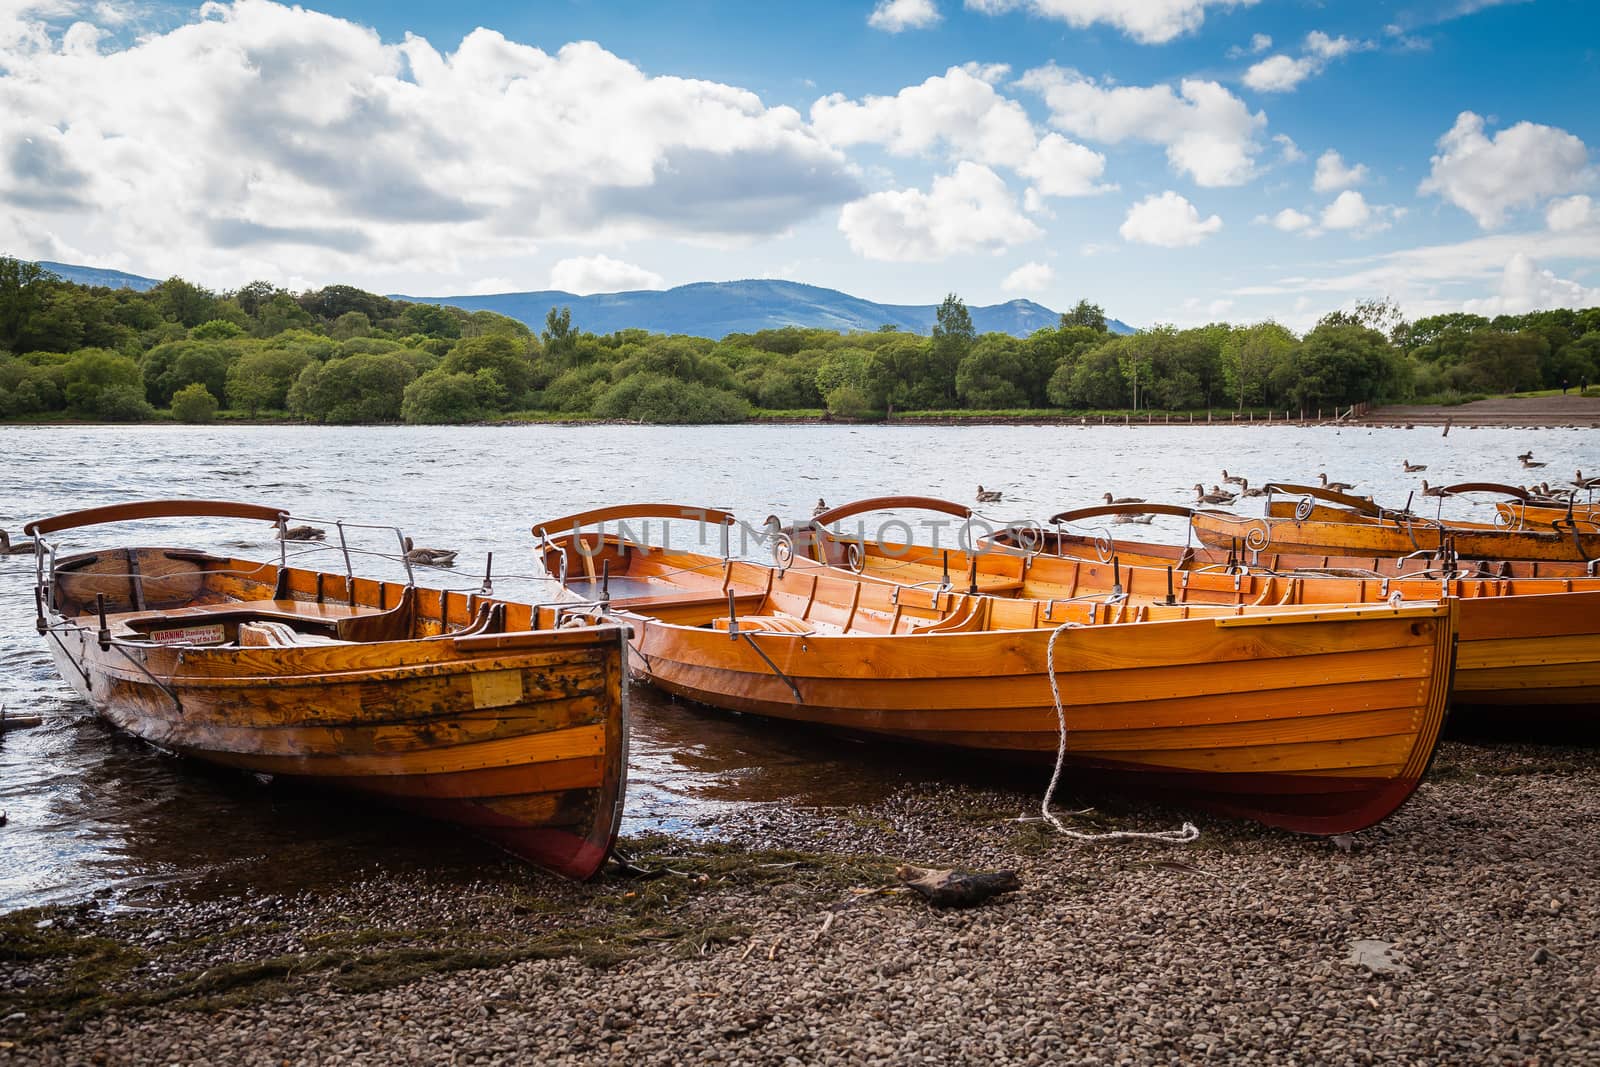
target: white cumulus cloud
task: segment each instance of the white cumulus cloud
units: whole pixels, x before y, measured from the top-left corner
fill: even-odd
[[[1340,57],[1354,51],[1362,50],[1372,47],[1367,42],[1353,41],[1343,36],[1333,37],[1321,31],[1311,31],[1306,37],[1304,46],[1307,53],[1325,60]]]
[[[1119,30],[1140,43],[1159,44],[1196,29],[1203,23],[1207,8],[1218,7],[1226,9],[1254,4],[1258,0],[965,0],[968,9],[990,14],[1021,10],[1036,16],[1061,20],[1079,29],[1103,23]]]
[[[1165,84],[1143,87],[1102,84],[1073,71],[1050,65],[1025,72],[1018,84],[1040,94],[1051,111],[1050,123],[1060,130],[1093,141],[1115,144],[1132,139],[1163,146],[1173,170],[1190,176],[1199,185],[1208,187],[1241,185],[1255,175],[1254,159],[1262,147],[1256,134],[1267,123],[1264,113],[1251,113],[1243,101],[1216,82],[1199,79],[1183,79],[1177,92]]]
[[[1368,168],[1363,164],[1347,165],[1338,150],[1328,149],[1317,159],[1313,181],[1313,191],[1326,193],[1348,188],[1361,183],[1368,177]]]
[[[1600,211],[1597,211],[1590,196],[1581,194],[1551,201],[1546,209],[1546,219],[1548,228],[1554,231],[1563,231],[1581,228],[1593,222],[1600,223]]]
[[[1203,221],[1194,205],[1181,195],[1169,190],[1146,198],[1131,207],[1118,231],[1125,240],[1169,248],[1193,246],[1223,227],[1222,219],[1214,214]]]
[[[1311,216],[1292,208],[1285,208],[1266,220],[1278,230],[1285,232],[1295,232],[1304,230],[1313,225],[1314,221]]]
[[[815,101],[810,112],[813,126],[829,143],[842,148],[864,143],[880,144],[893,156],[944,154],[953,160],[1008,167],[1032,181],[1035,196],[1086,196],[1116,188],[1100,182],[1106,163],[1104,155],[1053,132],[1039,138],[1022,105],[998,92],[994,85],[1010,69],[1000,65],[967,64],[903,89],[894,96],[869,96],[857,101],[836,93]]]
[[[664,281],[661,275],[634,264],[609,257],[603,254],[566,258],[556,263],[551,269],[550,288],[581,295],[664,288]]]
[[[1277,134],[1273,136],[1273,141],[1280,146],[1280,159],[1286,163],[1294,163],[1306,159],[1305,154],[1298,146],[1292,138],[1285,134]]]
[[[1252,65],[1244,74],[1242,80],[1248,87],[1261,92],[1286,92],[1294,90],[1304,80],[1322,72],[1330,61],[1354,52],[1369,50],[1375,46],[1371,42],[1351,39],[1343,36],[1333,37],[1321,31],[1311,31],[1305,39],[1301,56],[1295,57],[1285,54],[1274,55]]]
[[[1307,57],[1294,58],[1279,53],[1253,65],[1244,73],[1242,81],[1250,88],[1263,92],[1283,92],[1292,90],[1319,69],[1315,60]]]
[[[1008,292],[1018,292],[1037,293],[1045,290],[1056,281],[1054,270],[1049,264],[1035,261],[1030,261],[1010,272],[1001,283],[1002,290]]]
[[[893,33],[897,33],[907,29],[927,28],[939,22],[941,17],[932,0],[880,0],[868,18],[868,23],[871,27]]]
[[[1485,230],[1501,225],[1509,212],[1547,198],[1573,192],[1590,178],[1585,142],[1563,129],[1524,121],[1497,132],[1492,140],[1484,134],[1485,120],[1474,112],[1462,111],[1451,129],[1438,140],[1439,153],[1433,156],[1430,176],[1419,185],[1419,192],[1437,194],[1471,214]]]
[[[1585,287],[1580,282],[1559,278],[1551,271],[1539,269],[1531,258],[1519,251],[1507,261],[1495,296],[1465,301],[1463,311],[1483,315],[1520,314],[1535,310],[1555,308],[1581,308],[1600,305],[1600,288]]]
[[[204,5],[195,21],[101,51],[0,41],[0,202],[10,213],[80,245],[160,251],[163,260],[218,282],[285,274],[289,265],[312,274],[346,274],[367,266],[464,274],[473,258],[526,254],[536,240],[675,236],[724,241],[781,233],[811,215],[861,195],[853,167],[790,107],[768,107],[749,90],[715,82],[650,74],[592,42],[572,43],[551,54],[478,28],[445,53],[418,36],[387,44],[371,28],[317,12],[260,0]]]
[[[843,206],[838,225],[854,251],[869,259],[893,261],[936,261],[953,255],[1002,251],[1012,245],[1036,239],[1043,234],[1022,212],[1004,181],[991,168],[964,160],[950,174],[935,178],[928,192],[913,188],[878,192]]]
[[[954,157],[994,165],[1017,166],[1027,159],[1037,143],[1033,126],[1021,104],[1000,94],[993,85],[994,70],[973,65],[952,68],[891,96],[869,96],[857,101],[836,93],[815,101],[810,112],[812,126],[831,144],[842,147],[865,143],[880,144],[893,154],[904,156],[926,154],[942,148]]]
[[[1347,190],[1324,208],[1321,218],[1321,225],[1324,229],[1343,230],[1360,228],[1370,225],[1373,220],[1373,210],[1359,191]]]
[[[1106,165],[1105,156],[1055,133],[1047,133],[1039,142],[1035,150],[1016,170],[1033,182],[1032,188],[1047,196],[1072,197],[1085,196],[1114,190],[1118,186],[1099,182]]]

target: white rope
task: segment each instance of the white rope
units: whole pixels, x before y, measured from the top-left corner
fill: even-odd
[[[1179,830],[1146,832],[1128,831],[1110,831],[1098,833],[1086,833],[1065,827],[1050,810],[1053,797],[1061,776],[1066,754],[1067,726],[1055,666],[1055,643],[1066,630],[1082,626],[1075,622],[1066,622],[1055,628],[1047,642],[1047,672],[1058,721],[1058,747],[1054,771],[1041,803],[1041,815],[1056,831],[1073,840],[1092,842],[1118,840],[1148,840],[1166,843],[1183,844],[1195,841],[1199,836],[1199,831],[1195,824],[1186,821]]]

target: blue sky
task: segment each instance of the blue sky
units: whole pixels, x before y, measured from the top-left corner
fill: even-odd
[[[1358,299],[1392,296],[1411,314],[1600,305],[1600,5],[1580,0],[1400,0],[1388,3],[1215,0],[866,0],[848,3],[318,3],[297,9],[256,0],[192,7],[132,0],[14,0],[0,8],[0,250],[232,286],[259,277],[295,287],[342,281],[384,291],[436,294],[558,288],[589,292],[749,277],[787,277],[889,302],[931,303],[953,290],[975,305],[1026,296],[1059,309],[1085,296],[1130,323],[1281,320],[1298,329]]]

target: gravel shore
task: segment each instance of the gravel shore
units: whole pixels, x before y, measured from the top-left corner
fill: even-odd
[[[655,877],[611,875],[574,887],[486,855],[481,864],[406,874],[384,873],[290,897],[177,894],[130,909],[90,904],[0,916],[0,1062],[57,1063],[666,1063],[1069,1062],[1172,1063],[1245,1058],[1261,1062],[1600,1063],[1600,750],[1447,741],[1418,795],[1388,823],[1353,838],[1320,841],[1206,817],[1195,845],[1074,844],[1017,815],[1036,813],[1036,793],[945,786],[908,789],[866,809],[762,810],[715,829],[717,840],[633,839],[623,848]],[[938,911],[894,888],[897,862],[1018,870],[1023,889],[970,910]],[[1079,824],[1156,830],[1177,825],[1186,812],[1103,799]]]

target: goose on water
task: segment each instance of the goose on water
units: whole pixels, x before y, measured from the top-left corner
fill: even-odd
[[[1245,479],[1239,476],[1234,476],[1229,474],[1225,468],[1221,471],[1223,484],[1237,484],[1241,486],[1245,484]]]
[[[1426,479],[1423,479],[1421,484],[1424,497],[1444,497],[1444,486],[1430,486]]]
[[[1530,458],[1525,456],[1520,457],[1523,468],[1530,469],[1542,468],[1548,465],[1543,461],[1535,461]]]
[[[1120,514],[1113,517],[1112,522],[1116,524],[1150,524],[1155,516],[1150,513],[1140,513],[1136,514]]]
[[[978,502],[989,503],[993,503],[1000,502],[1002,498],[1002,491],[996,490],[987,490],[980,484],[977,488],[976,498]]]
[[[1263,497],[1267,495],[1267,491],[1262,488],[1251,488],[1246,480],[1242,479],[1240,483],[1241,485],[1241,496],[1246,498]]]
[[[1106,505],[1139,503],[1146,502],[1144,498],[1133,498],[1129,497],[1119,498],[1113,498],[1113,494],[1108,492],[1104,494],[1104,501]]]
[[[1209,504],[1232,504],[1236,498],[1232,495],[1221,491],[1219,487],[1213,487],[1213,491],[1208,494],[1205,490],[1203,484],[1198,483],[1194,486],[1198,502]]]
[[[1575,471],[1575,478],[1571,484],[1581,489],[1589,489],[1600,488],[1600,477],[1593,477],[1585,478],[1582,474],[1581,469]]]
[[[1533,453],[1530,451],[1520,454],[1516,458],[1525,462],[1532,459]]]
[[[325,539],[326,533],[324,529],[306,525],[297,525],[284,528],[280,535],[280,540],[297,541],[320,541]]]
[[[1414,473],[1424,471],[1428,469],[1427,464],[1411,464],[1408,459],[1402,461],[1404,473]]]
[[[29,539],[13,542],[6,530],[0,528],[0,555],[34,553],[37,542],[33,539]]]
[[[442,567],[453,566],[458,552],[454,551],[414,546],[412,539],[408,535],[403,542],[405,549],[405,559],[407,563]]]
[[[1356,486],[1349,483],[1337,482],[1330,482],[1325,472],[1319,475],[1322,488],[1336,492],[1347,493]]]

